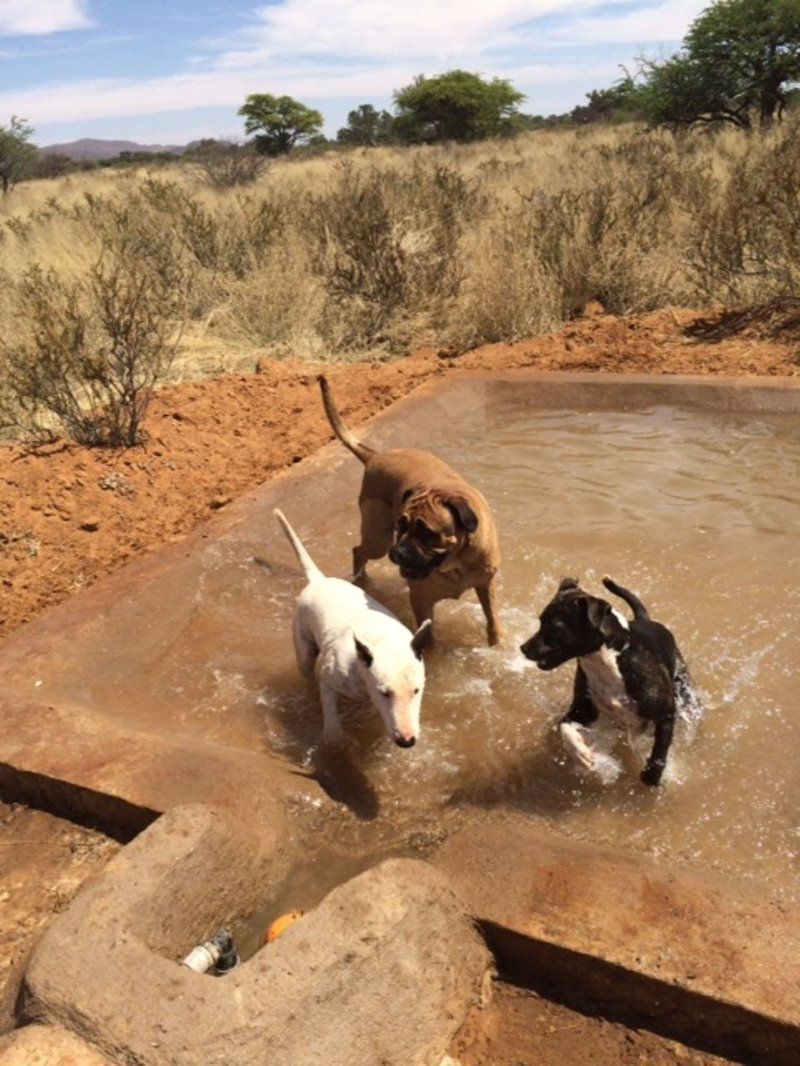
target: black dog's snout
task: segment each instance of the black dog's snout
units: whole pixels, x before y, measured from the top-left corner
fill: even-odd
[[[527,658],[534,661],[538,658],[537,652],[536,643],[532,638],[522,644],[520,648],[521,653]]]
[[[413,736],[405,738],[400,735],[395,735],[394,738],[396,744],[403,748],[410,748],[414,746],[417,739]]]

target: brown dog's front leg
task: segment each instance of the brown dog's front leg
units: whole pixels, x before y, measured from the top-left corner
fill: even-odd
[[[495,646],[500,643],[503,636],[503,630],[496,616],[496,599],[492,581],[484,585],[476,586],[475,590],[485,616],[487,624],[487,638],[489,646]]]
[[[356,582],[366,577],[366,568],[369,557],[367,553],[362,545],[358,545],[352,549],[353,567],[353,574],[352,581]]]
[[[409,597],[417,628],[424,622],[428,620],[433,621],[434,604],[430,599],[426,591],[420,583],[411,583],[409,586]]]

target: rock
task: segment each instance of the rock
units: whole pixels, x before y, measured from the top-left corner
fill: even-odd
[[[100,527],[101,523],[99,517],[91,516],[84,519],[80,522],[80,529],[87,532],[96,532]]]
[[[31,1025],[17,1030],[0,1040],[0,1063],[4,1066],[104,1066],[112,1061],[77,1036],[60,1026],[44,1025]]]
[[[219,980],[192,973],[176,962],[201,936],[253,908],[254,896],[269,894],[263,870],[275,870],[276,885],[284,874],[275,868],[275,859],[239,820],[199,806],[172,809],[123,850],[45,931],[26,974],[26,1010],[31,1018],[79,1028],[82,1036],[98,1046],[115,1048],[120,1061],[177,1066],[243,1066],[268,1062],[273,1066],[351,1066],[355,1063],[380,1063],[384,1066],[438,1066],[470,1005],[476,1001],[491,957],[444,876],[427,863],[406,859],[388,860],[331,891],[321,904],[242,966]]]
[[[232,501],[232,497],[229,495],[217,495],[210,501],[209,506],[212,510],[218,510],[226,506]]]

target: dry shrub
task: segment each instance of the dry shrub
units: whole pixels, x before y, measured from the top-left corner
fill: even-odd
[[[404,328],[403,319],[423,313],[441,319],[444,305],[456,298],[463,280],[463,269],[458,252],[463,226],[477,207],[479,199],[476,185],[445,165],[427,168],[417,165],[406,174],[398,169],[358,171],[347,161],[338,166],[336,180],[326,195],[309,197],[306,222],[316,245],[312,262],[328,293],[323,330],[337,346],[353,348],[395,343]]]
[[[165,377],[176,351],[175,319],[180,312],[181,276],[166,246],[151,250],[152,259],[135,256],[124,243],[116,248],[109,247],[100,261],[78,282],[67,282],[53,272],[33,266],[18,285],[18,302],[25,321],[17,337],[0,342],[0,427],[42,440],[58,428],[83,445],[129,446],[140,442],[142,421],[155,385]]]
[[[768,139],[748,139],[745,149],[738,158],[732,159],[729,172],[721,177],[705,173],[701,192],[686,205],[692,220],[687,243],[686,260],[696,285],[705,300],[720,300],[737,309],[800,299],[800,116],[795,116]]]
[[[199,148],[192,154],[192,159],[202,181],[211,188],[220,191],[239,188],[251,185],[264,176],[269,168],[269,160],[250,147],[228,142],[216,142]]]
[[[669,244],[675,221],[676,192],[680,179],[681,159],[674,142],[632,134],[613,147],[601,145],[586,152],[577,160],[576,177],[570,186],[553,196],[537,193],[530,198],[531,226],[538,260],[546,276],[551,278],[560,294],[560,316],[566,318],[580,312],[589,300],[598,300],[614,314],[646,310],[666,301],[674,267],[661,252]]]
[[[525,205],[505,209],[470,235],[465,251],[470,264],[457,309],[441,339],[463,350],[482,343],[517,340],[556,328],[562,320],[561,293],[554,278],[544,271],[538,254],[535,222],[529,208]]]
[[[0,309],[6,332],[26,315],[24,278],[33,262],[58,275],[60,285],[79,285],[87,315],[98,315],[84,287],[102,249],[125,244],[130,270],[145,271],[165,248],[182,279],[188,328],[181,355],[180,372],[188,376],[194,349],[198,365],[223,367],[227,350],[238,366],[246,364],[248,344],[261,354],[340,359],[408,350],[422,343],[468,344],[516,339],[556,327],[595,299],[616,313],[638,312],[669,304],[725,303],[741,308],[800,296],[800,140],[796,119],[762,138],[735,133],[680,136],[611,127],[534,133],[515,139],[458,146],[385,148],[276,162],[247,189],[198,186],[196,166],[175,167],[154,177],[144,172],[95,173],[18,186],[0,206],[3,266],[8,281]]]

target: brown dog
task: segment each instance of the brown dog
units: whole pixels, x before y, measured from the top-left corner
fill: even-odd
[[[442,461],[426,451],[401,449],[378,452],[358,440],[343,424],[324,376],[319,377],[326,414],[337,437],[366,466],[359,498],[361,514],[361,543],[352,550],[354,579],[365,573],[367,562],[388,555],[408,583],[411,605],[418,625],[432,617],[435,603],[443,599],[458,599],[467,589],[474,588],[486,617],[488,643],[495,646],[503,635],[497,619],[493,581],[500,563],[498,539],[491,512],[485,498]]]

